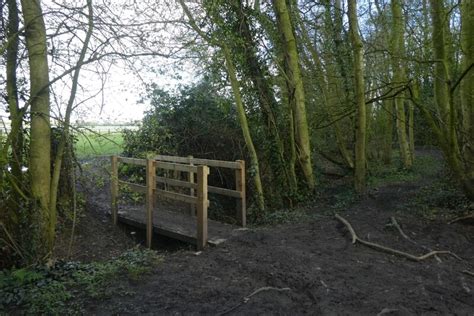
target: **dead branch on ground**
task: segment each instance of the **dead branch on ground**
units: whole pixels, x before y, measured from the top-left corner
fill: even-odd
[[[461,271],[464,273],[473,277],[474,277],[474,272],[469,271],[467,270],[463,270],[465,271]]]
[[[451,224],[459,222],[470,222],[474,223],[474,214],[470,214],[465,216],[459,217],[454,219],[447,223],[450,224]]]
[[[350,233],[352,238],[352,243],[354,244],[358,242],[370,248],[378,250],[384,252],[400,256],[412,261],[419,262],[439,254],[445,254],[450,255],[454,257],[459,260],[463,260],[460,257],[450,251],[432,251],[426,254],[420,256],[416,256],[405,252],[388,247],[375,243],[364,240],[359,238],[352,226],[348,221],[339,215],[335,214],[336,219],[337,219],[346,226]]]
[[[391,224],[398,230],[402,237],[411,243],[424,249],[431,252],[433,250],[427,247],[420,244],[413,240],[407,235],[406,235],[397,221],[395,217],[391,217]],[[436,255],[434,256],[437,261],[441,263],[442,262],[440,258]]]
[[[250,299],[252,297],[264,291],[275,291],[279,292],[288,291],[292,290],[289,288],[285,288],[267,287],[263,287],[256,290],[250,294],[244,297],[243,298],[241,302],[233,307],[219,314],[220,316],[225,315],[235,310],[241,306],[242,305],[247,303]]]

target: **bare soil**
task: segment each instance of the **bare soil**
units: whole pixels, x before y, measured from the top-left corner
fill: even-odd
[[[474,315],[474,277],[467,272],[474,272],[474,226],[460,223],[448,224],[442,215],[430,220],[421,217],[411,202],[425,185],[440,176],[436,171],[432,177],[413,182],[394,183],[373,189],[367,197],[354,203],[341,212],[363,239],[417,255],[433,250],[449,250],[463,259],[445,255],[417,262],[371,249],[359,244],[352,244],[347,229],[324,209],[338,188],[328,190],[308,210],[316,215],[327,213],[299,223],[234,231],[225,243],[198,253],[188,246],[175,247],[173,252],[164,252],[165,260],[140,282],[124,279],[121,286],[126,288],[128,295],[112,297],[106,300],[86,302],[87,314],[219,314],[258,315],[264,314],[293,315],[305,314],[328,315]],[[78,230],[81,237],[74,247],[77,258],[90,260],[109,258],[133,244],[127,236],[131,232],[112,227],[107,214],[107,185],[102,191],[88,187],[89,211]],[[408,241],[389,223],[393,215],[403,230],[416,244]]]

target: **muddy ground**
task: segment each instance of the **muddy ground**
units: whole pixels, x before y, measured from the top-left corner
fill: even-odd
[[[419,255],[434,250],[448,250],[459,256],[462,261],[446,253],[418,262],[372,249],[360,244],[352,244],[349,232],[327,209],[333,201],[337,186],[327,190],[307,208],[310,215],[304,222],[267,227],[254,227],[244,230],[235,230],[224,244],[197,254],[190,246],[177,244],[161,251],[166,259],[141,281],[123,280],[121,285],[127,289],[127,295],[114,297],[101,301],[86,301],[87,314],[212,314],[259,315],[263,314],[294,315],[300,314],[333,315],[474,315],[474,276],[468,273],[474,272],[474,226],[460,223],[448,224],[446,216],[421,217],[413,202],[424,188],[443,174],[436,171],[430,176],[416,181],[385,184],[370,190],[369,196],[337,211],[350,222],[360,238],[413,254]],[[80,238],[73,251],[84,260],[106,259],[131,246],[130,231],[113,227],[107,214],[108,199],[107,186],[101,191],[90,186],[87,192],[88,210],[79,230]],[[405,239],[389,221],[394,216],[409,240]],[[93,241],[97,244],[88,247]]]

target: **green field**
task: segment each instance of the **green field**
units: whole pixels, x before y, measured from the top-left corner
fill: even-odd
[[[122,133],[118,131],[113,131],[115,132],[110,132],[97,134],[90,132],[85,133],[77,134],[77,141],[75,145],[76,154],[78,158],[87,158],[96,156],[100,156],[118,154],[122,153],[123,147],[123,140]]]

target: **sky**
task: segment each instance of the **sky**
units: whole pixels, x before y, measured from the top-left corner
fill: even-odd
[[[195,80],[194,66],[190,64],[183,68],[173,66],[172,61],[166,58],[157,56],[149,57],[132,57],[125,61],[118,58],[103,60],[99,63],[92,63],[82,67],[76,101],[77,109],[72,116],[72,122],[125,123],[140,120],[150,107],[148,102],[143,102],[143,97],[146,93],[146,85],[154,83],[162,89],[173,90],[179,85],[188,84]],[[163,0],[143,0],[139,2],[131,0],[94,0],[95,27],[88,54],[88,58],[105,42],[109,40],[117,46],[103,47],[98,52],[106,54],[117,49],[121,53],[149,52],[157,47],[158,53],[168,53],[180,45],[176,39],[177,28],[171,23],[166,23],[167,19],[175,19],[181,13],[171,7],[170,2]],[[55,50],[56,57],[49,56],[50,80],[61,74],[77,62],[87,24],[86,9],[76,10],[80,13],[69,18],[70,11],[59,9],[64,3],[71,7],[83,6],[87,1],[61,0],[43,0],[42,3],[48,35],[59,33],[53,37],[48,37],[48,50]],[[51,89],[52,124],[56,124],[54,118],[62,117],[70,94],[72,74],[56,82]],[[114,23],[126,25],[145,23],[143,26],[127,28],[118,27],[107,29],[106,23]],[[9,121],[4,104],[0,108],[0,129],[3,123]],[[28,77],[28,67],[27,60],[25,57],[18,71]],[[141,41],[132,40],[143,37],[149,47],[140,48]],[[156,12],[147,12],[154,7]],[[2,74],[6,71],[0,65]],[[56,14],[49,14],[49,9]],[[101,22],[106,26],[99,26]],[[129,43],[127,37],[132,38]]]

